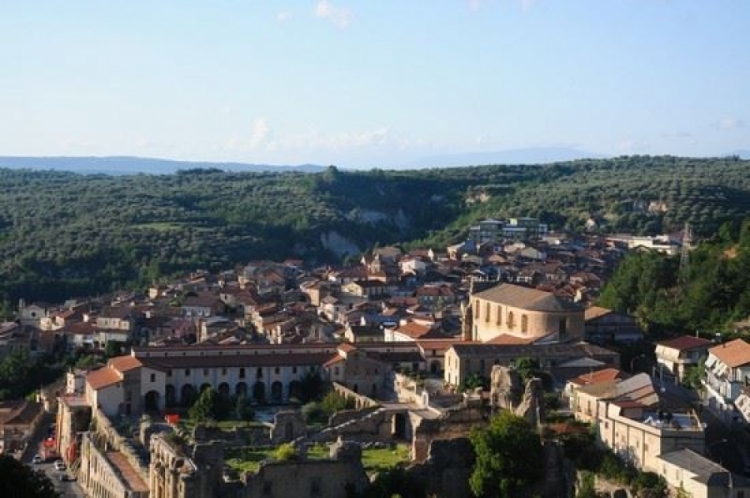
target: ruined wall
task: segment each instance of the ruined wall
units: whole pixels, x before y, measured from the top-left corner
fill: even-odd
[[[276,498],[320,497],[331,498],[345,498],[364,491],[370,483],[361,462],[361,449],[357,443],[339,441],[331,447],[331,460],[308,460],[301,458],[284,462],[264,462],[256,474],[246,474],[243,498],[251,498],[263,496],[272,496]]]
[[[274,417],[274,422],[270,432],[270,439],[273,444],[278,444],[286,442],[290,442],[300,437],[304,437],[307,433],[307,428],[304,419],[299,411],[289,410],[286,410],[275,413]]]
[[[348,398],[351,398],[355,400],[356,407],[359,409],[368,407],[377,406],[380,404],[377,401],[367,396],[358,393],[337,382],[333,382],[333,389],[338,393]]]
[[[468,399],[456,407],[446,410],[438,419],[423,419],[414,421],[415,425],[411,451],[412,460],[416,462],[424,462],[428,456],[430,444],[435,440],[452,439],[466,436],[473,427],[480,426],[486,423],[486,418],[479,400]]]
[[[472,496],[468,483],[475,460],[475,455],[471,443],[467,437],[458,437],[453,439],[435,440],[430,443],[426,458],[423,462],[412,465],[408,469],[409,474],[422,482],[426,484],[427,496],[434,496],[440,498],[468,498]]]
[[[129,439],[120,434],[111,421],[101,409],[96,409],[92,414],[92,422],[94,426],[92,437],[102,441],[102,444],[107,450],[120,452],[127,459],[130,464],[144,481],[148,482],[149,477],[146,459],[144,454],[139,454],[134,445]]]

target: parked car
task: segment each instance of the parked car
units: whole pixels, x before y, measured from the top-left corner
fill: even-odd
[[[60,482],[74,481],[75,479],[71,476],[64,472],[62,472],[58,474],[58,478]]]
[[[65,471],[67,468],[65,464],[62,460],[58,460],[54,462],[54,468],[58,471]]]
[[[32,461],[33,464],[39,464],[43,463],[43,461],[42,457],[38,454],[37,454],[33,456]]]

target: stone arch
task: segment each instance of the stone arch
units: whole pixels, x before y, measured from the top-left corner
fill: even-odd
[[[247,396],[248,391],[247,384],[244,382],[238,382],[235,388],[235,392],[236,396]]]
[[[219,384],[218,389],[218,393],[221,398],[225,400],[229,399],[231,393],[229,384],[225,382],[223,382]]]
[[[166,407],[173,407],[177,404],[176,391],[176,387],[172,384],[165,384],[165,403]]]
[[[289,383],[288,390],[290,398],[296,398],[297,400],[301,400],[304,394],[302,388],[302,384],[299,380],[294,380]]]
[[[274,381],[271,386],[271,398],[273,402],[278,403],[283,402],[283,385],[281,381]]]
[[[253,386],[253,398],[256,402],[261,403],[265,403],[265,385],[262,381],[257,381]]]
[[[403,413],[395,413],[393,418],[392,433],[393,437],[400,439],[406,439],[406,415]]]
[[[180,393],[180,402],[185,406],[190,406],[194,403],[197,398],[197,393],[193,385],[189,384],[186,384],[182,386]]]
[[[144,407],[146,412],[159,412],[159,405],[160,395],[158,391],[154,390],[149,390],[144,397]]]

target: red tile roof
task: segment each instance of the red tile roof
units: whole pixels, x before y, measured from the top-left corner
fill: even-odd
[[[731,368],[735,368],[750,363],[750,344],[749,344],[741,339],[737,339],[714,347],[708,350],[710,354],[712,354],[725,364]]]
[[[112,358],[109,360],[108,365],[118,371],[123,373],[130,370],[144,366],[139,359],[133,356],[129,355],[125,355]]]
[[[608,368],[596,371],[573,378],[569,382],[578,385],[588,385],[606,382],[613,382],[613,381],[626,379],[630,377],[630,375],[616,368]]]
[[[657,343],[659,345],[664,347],[681,351],[697,348],[706,347],[711,344],[711,341],[706,339],[687,335]]]
[[[113,368],[105,367],[89,373],[86,377],[86,382],[92,389],[97,390],[113,385],[121,381],[122,377]]]

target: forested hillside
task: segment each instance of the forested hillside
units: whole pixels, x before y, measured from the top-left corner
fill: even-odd
[[[702,241],[690,254],[688,267],[680,272],[679,257],[669,257],[653,252],[635,252],[625,258],[603,291],[600,301],[601,305],[620,311],[634,313],[645,329],[654,332],[700,332],[707,334],[732,331],[732,323],[750,319],[750,219],[741,225],[738,235],[727,223],[712,241]]]
[[[343,172],[331,167],[321,173],[241,173],[207,169],[186,170],[173,175],[85,176],[61,172],[0,169],[0,299],[14,302],[17,298],[59,300],[69,296],[94,294],[122,286],[147,284],[162,275],[197,268],[224,268],[253,259],[299,257],[318,262],[339,262],[377,244],[429,245],[437,248],[463,238],[472,222],[487,216],[538,216],[555,228],[581,229],[589,216],[598,220],[600,230],[654,233],[678,228],[689,220],[698,236],[710,236],[726,221],[737,223],[750,212],[750,162],[736,158],[706,159],[637,156],[597,160],[585,160],[542,166],[488,166],[402,171]]]

